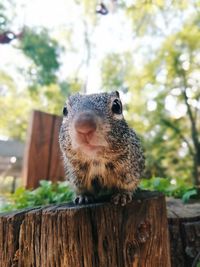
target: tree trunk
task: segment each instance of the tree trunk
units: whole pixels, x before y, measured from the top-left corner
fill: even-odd
[[[75,206],[71,204],[67,204],[31,209],[24,212],[20,212],[7,215],[3,214],[0,218],[0,253],[1,251],[0,264],[1,267],[15,266],[26,267],[135,267],[170,267],[170,260],[165,199],[160,193],[139,192],[133,202],[123,207],[115,206],[109,203],[99,203],[82,206]]]
[[[172,267],[197,267],[197,262],[200,263],[200,203],[188,204],[182,204],[181,200],[173,199],[167,200],[168,217],[171,251],[171,263]]]
[[[194,157],[194,184],[200,187],[200,143],[196,154]]]

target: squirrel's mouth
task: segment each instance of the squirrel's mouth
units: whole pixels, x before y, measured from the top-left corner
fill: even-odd
[[[102,149],[103,147],[104,146],[99,146],[88,144],[90,143],[87,143],[80,145],[80,149],[81,148],[83,152],[86,151],[92,151],[96,152]]]
[[[87,135],[81,136],[81,141],[79,138],[80,144],[79,142],[80,146],[84,149],[85,148],[91,150],[98,150],[102,148],[103,146],[99,144],[98,144],[97,140],[93,140],[96,139],[92,137],[94,136],[89,134]]]
[[[82,142],[86,144],[90,145],[90,142],[94,134],[91,132],[90,132],[86,134],[79,133],[78,135]]]
[[[78,153],[82,153],[88,157],[92,158],[96,157],[98,153],[100,153],[103,149],[105,147],[98,145],[94,145],[90,142],[86,141],[81,141],[76,144],[76,148],[78,152]]]
[[[85,154],[89,155],[89,156],[93,155],[97,155],[95,154],[100,151],[106,146],[107,146],[107,143],[104,138],[99,135],[95,132],[91,133],[83,134],[77,132],[72,140],[72,147],[75,149],[77,149]]]

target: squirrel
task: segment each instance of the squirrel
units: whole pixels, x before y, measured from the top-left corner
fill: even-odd
[[[63,119],[59,135],[59,141],[61,150],[63,157],[66,177],[69,182],[74,188],[76,193],[75,204],[84,204],[94,202],[96,197],[101,194],[105,190],[111,191],[111,202],[123,206],[132,201],[133,194],[139,183],[142,172],[144,168],[144,160],[143,151],[141,147],[140,141],[134,130],[130,128],[124,118],[122,104],[120,98],[119,91],[108,93],[103,93],[84,95],[77,93],[69,97],[63,109]]]

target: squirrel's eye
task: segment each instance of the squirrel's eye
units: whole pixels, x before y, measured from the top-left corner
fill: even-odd
[[[67,107],[64,107],[63,110],[63,115],[66,116],[68,115],[68,112]]]
[[[122,112],[122,105],[120,100],[116,99],[113,101],[112,108],[112,112],[116,114],[121,114]]]

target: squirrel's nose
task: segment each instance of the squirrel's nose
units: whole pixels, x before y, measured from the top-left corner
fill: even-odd
[[[77,132],[82,134],[86,134],[91,133],[95,131],[97,127],[94,114],[93,114],[90,112],[85,112],[78,114],[78,115],[75,119],[74,125]]]

